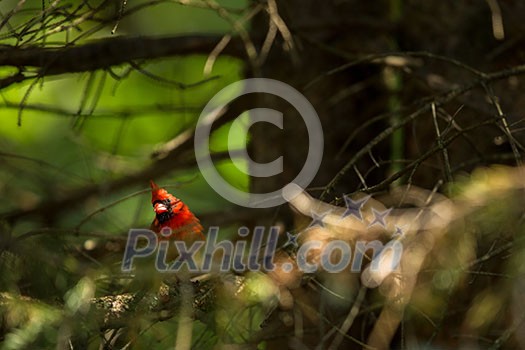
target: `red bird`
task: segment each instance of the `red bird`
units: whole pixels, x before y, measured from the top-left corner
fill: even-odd
[[[155,218],[152,223],[150,229],[159,234],[159,239],[181,240],[189,243],[201,240],[205,240],[203,233],[203,228],[199,221],[186,205],[179,199],[169,193],[164,189],[158,187],[152,180],[150,183],[152,190],[152,198],[151,202],[155,213]],[[167,237],[160,235],[162,228],[169,228],[172,233]]]

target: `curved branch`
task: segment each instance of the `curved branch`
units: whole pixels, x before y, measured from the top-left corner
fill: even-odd
[[[68,46],[56,48],[45,48],[33,46],[23,47],[4,45],[0,46],[0,66],[29,67],[37,67],[40,76],[89,71],[106,68],[139,59],[153,59],[180,55],[199,54],[209,54],[221,40],[223,36],[213,35],[192,35],[190,36],[162,37],[125,37],[105,38],[101,40],[81,45]],[[240,40],[233,38],[221,53],[234,57],[245,58],[245,51]]]

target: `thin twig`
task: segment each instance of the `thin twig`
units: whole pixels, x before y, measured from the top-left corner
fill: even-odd
[[[362,303],[366,294],[366,286],[361,286],[357,295],[355,301],[346,318],[339,329],[338,328],[338,333],[335,338],[331,344],[328,348],[330,350],[334,350],[338,349],[340,345],[343,340],[343,336],[348,332],[354,321],[359,312]]]

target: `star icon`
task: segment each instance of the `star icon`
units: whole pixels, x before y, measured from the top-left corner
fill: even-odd
[[[321,227],[325,227],[324,220],[324,218],[332,211],[328,211],[324,213],[320,214],[312,210],[311,213],[312,221],[309,225],[308,227],[318,226]]]
[[[377,224],[383,227],[384,228],[386,228],[386,221],[385,223],[386,218],[392,209],[390,208],[386,210],[381,212],[377,210],[374,208],[372,208],[373,216],[374,214],[374,218],[371,223],[367,226],[370,227],[376,224]]]
[[[406,226],[404,225],[401,227],[395,225],[395,231],[392,235],[392,238],[397,237],[403,237],[405,233],[402,228]]]
[[[345,218],[349,216],[353,216],[360,220],[361,221],[363,220],[362,216],[361,211],[362,206],[366,203],[371,196],[369,195],[358,200],[354,200],[349,197],[350,196],[344,195],[344,199],[346,207],[346,211],[342,214],[341,219]]]
[[[287,241],[284,245],[283,248],[288,247],[286,246],[291,245],[295,248],[299,247],[297,241],[298,235],[294,235],[289,232],[286,232],[287,237]]]

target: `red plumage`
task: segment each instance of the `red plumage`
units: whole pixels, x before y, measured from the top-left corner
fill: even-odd
[[[168,192],[163,188],[159,188],[152,180],[150,183],[152,190],[152,198],[151,202],[155,213],[155,218],[151,225],[151,230],[158,233],[160,239],[180,240],[188,242],[192,242],[200,240],[205,240],[203,233],[203,228],[200,222],[190,210],[186,204]],[[169,228],[173,232],[167,237],[159,234],[165,227]]]

